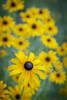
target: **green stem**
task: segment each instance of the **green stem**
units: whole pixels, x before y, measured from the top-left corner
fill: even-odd
[[[22,100],[23,90],[24,92],[24,87],[23,87],[21,95],[20,100]]]
[[[43,91],[44,89],[45,84],[47,84],[48,80],[47,78],[42,84],[39,91],[37,91],[35,98],[32,100],[37,100],[37,99]]]

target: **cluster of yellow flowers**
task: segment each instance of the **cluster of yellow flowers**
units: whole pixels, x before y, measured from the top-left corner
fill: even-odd
[[[6,86],[7,85],[3,84],[3,81],[0,81],[0,97],[3,99],[0,99],[1,100],[11,100],[10,96],[15,100],[30,100],[35,93],[35,92],[40,86],[41,81],[40,78],[44,80],[48,77],[48,79],[52,82],[58,83],[59,84],[63,84],[66,80],[66,74],[63,70],[63,66],[56,54],[63,56],[65,56],[63,60],[64,62],[64,66],[67,66],[67,56],[66,58],[67,50],[67,42],[64,42],[60,48],[57,42],[57,41],[54,36],[57,34],[58,34],[58,29],[56,25],[55,26],[55,21],[51,16],[51,14],[49,10],[45,8],[46,9],[41,9],[33,7],[27,9],[26,12],[20,12],[20,15],[22,23],[20,23],[16,25],[16,23],[11,16],[8,16],[0,17],[0,47],[3,46],[4,48],[13,46],[14,50],[16,48],[18,51],[19,52],[15,54],[16,58],[12,58],[11,61],[11,62],[15,64],[13,64],[8,67],[7,70],[11,72],[10,73],[9,75],[13,77],[11,78],[19,84],[13,87],[8,87],[8,90],[4,90],[4,89]],[[50,49],[50,51],[46,53],[47,52],[43,51],[37,56],[34,55],[34,53],[30,52],[29,56],[25,55],[25,50],[27,53],[27,46],[28,48],[30,43],[29,42],[29,38],[34,37],[36,37],[35,36],[40,38],[45,48],[46,48]],[[24,2],[20,0],[7,0],[5,4],[3,4],[3,7],[4,9],[9,11],[10,12],[19,11],[17,10],[22,10],[24,7]],[[5,50],[1,50],[0,52],[0,56],[4,56],[7,54]],[[54,49],[54,51],[52,50],[51,49]],[[39,74],[39,78],[38,76]]]

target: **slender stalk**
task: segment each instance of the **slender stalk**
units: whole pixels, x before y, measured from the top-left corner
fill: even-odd
[[[44,90],[44,86],[47,84],[48,80],[47,78],[45,81],[44,79],[44,81],[40,87],[40,91],[37,91],[37,92],[34,99],[32,100],[37,100],[37,99],[43,91]]]
[[[20,100],[22,100],[23,90],[24,92],[24,87],[23,87],[21,95]]]

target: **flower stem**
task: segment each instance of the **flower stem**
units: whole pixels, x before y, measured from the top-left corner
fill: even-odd
[[[24,92],[24,87],[23,87],[21,95],[20,100],[22,100],[23,90]]]

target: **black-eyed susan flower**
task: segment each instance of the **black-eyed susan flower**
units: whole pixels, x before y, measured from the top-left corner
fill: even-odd
[[[31,20],[33,21],[28,22],[28,24],[30,31],[29,31],[33,37],[35,36],[39,36],[44,33],[43,25],[41,21],[37,20],[38,21],[35,20]]]
[[[0,31],[1,29],[4,30],[5,30],[9,28],[13,28],[15,24],[15,22],[14,22],[12,17],[8,16],[4,16],[3,19],[1,16],[0,21],[0,29],[1,27]]]
[[[65,56],[67,52],[66,53],[66,48],[62,47],[57,47],[57,51],[58,55],[63,56]]]
[[[50,13],[49,9],[41,9],[37,8],[35,13],[37,18],[39,18],[43,19],[44,16],[49,16],[50,14]]]
[[[66,49],[67,51],[67,42],[64,42],[62,45],[62,47]]]
[[[43,35],[41,38],[42,41],[44,45],[45,45],[51,49],[52,47],[52,49],[56,49],[58,46],[58,44],[55,38],[54,38],[49,35]]]
[[[52,35],[52,36],[57,34],[58,32],[58,30],[57,26],[54,25],[50,23],[51,24],[46,24],[44,25],[45,33]]]
[[[46,16],[43,18],[43,22],[47,23],[45,24],[50,24],[54,25],[55,23],[54,19],[52,18],[50,17],[52,16]]]
[[[39,57],[41,61],[42,65],[43,63],[45,68],[52,67],[52,64],[56,62],[58,59],[57,55],[56,57],[56,52],[50,51],[47,53],[46,53],[42,51],[39,55]]]
[[[29,42],[26,40],[22,38],[14,38],[13,45],[15,48],[23,50],[21,49],[24,49],[29,46]]]
[[[0,57],[3,56],[4,56],[8,53],[4,50],[0,50]]]
[[[62,63],[59,61],[58,61],[54,63],[53,68],[55,71],[61,71],[63,68]]]
[[[19,86],[17,85],[13,87],[8,87],[8,89],[9,89],[7,93],[11,96],[13,96],[11,97],[15,100],[21,100],[19,99],[24,100],[30,100],[30,99],[32,95],[32,94],[28,89],[24,89],[22,96],[21,95],[23,88],[23,86]]]
[[[67,56],[63,58],[63,63],[64,67],[67,67]]]
[[[5,46],[3,47],[7,46],[10,47],[13,41],[14,37],[12,35],[8,35],[4,34],[5,35],[0,36],[0,46]]]
[[[49,77],[50,81],[54,82],[58,84],[63,84],[64,83],[66,79],[66,75],[65,72],[61,71],[62,72],[54,72],[56,71],[52,72],[50,75],[50,79]]]
[[[20,24],[16,25],[13,29],[14,33],[19,36],[21,36],[25,38],[26,38],[30,37],[31,33],[29,32],[30,30],[27,24]]]
[[[0,99],[1,100],[10,100],[12,99],[8,96],[10,95],[5,95],[4,97]]]
[[[29,8],[27,8],[27,12],[29,12],[36,16],[36,10],[39,8],[33,7]]]
[[[4,97],[7,90],[4,90],[4,89],[6,86],[6,84],[3,84],[3,81],[0,81],[0,97]]]
[[[8,67],[8,70],[13,70],[10,72],[10,76],[17,74],[20,74],[18,82],[21,84],[21,83],[24,79],[24,85],[27,85],[29,83],[31,87],[34,86],[34,83],[38,84],[39,85],[40,85],[40,81],[37,76],[36,74],[38,74],[39,75],[41,79],[45,79],[44,73],[40,71],[45,69],[43,68],[45,67],[41,66],[39,58],[38,60],[33,53],[30,53],[30,55],[28,58],[22,51],[18,51],[20,52],[15,54],[18,58],[19,59],[14,59],[14,58],[10,61],[16,64],[14,65],[12,65]]]
[[[7,0],[5,4],[2,5],[4,9],[9,11],[10,12],[17,11],[18,10],[22,10],[24,7],[24,1],[20,0]]]
[[[36,18],[31,12],[27,11],[25,12],[21,12],[20,14],[22,22],[28,22]]]

